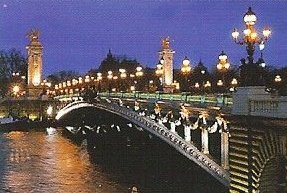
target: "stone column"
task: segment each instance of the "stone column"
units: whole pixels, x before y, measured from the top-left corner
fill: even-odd
[[[207,129],[204,128],[203,127],[201,136],[202,140],[202,152],[205,154],[209,154],[208,139],[208,133]]]
[[[170,131],[174,133],[176,133],[175,127],[176,128],[175,122],[170,122],[170,129],[171,127]]]
[[[191,132],[190,128],[186,125],[184,125],[184,129],[185,141],[190,142],[191,140]]]
[[[222,130],[221,137],[221,165],[225,170],[229,169],[229,134],[226,132]]]

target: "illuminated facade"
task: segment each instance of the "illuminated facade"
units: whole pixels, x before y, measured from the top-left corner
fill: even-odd
[[[172,92],[174,86],[172,85],[173,81],[173,56],[175,52],[170,48],[170,41],[168,36],[167,38],[163,38],[161,44],[162,42],[162,49],[159,53],[159,60],[161,60],[163,61],[162,66],[163,64],[163,75],[162,79],[164,88],[166,92]]]
[[[26,48],[28,52],[28,82],[29,96],[35,96],[39,95],[41,91],[42,73],[42,53],[43,47],[40,42],[39,39],[39,31],[35,30],[31,30],[28,34],[28,37],[30,41]]]

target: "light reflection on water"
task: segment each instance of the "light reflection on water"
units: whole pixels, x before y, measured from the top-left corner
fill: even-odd
[[[20,132],[0,133],[0,159],[1,163],[0,170],[0,176],[1,180],[0,185],[0,192],[57,192],[61,193],[76,192],[82,192],[86,193],[93,192],[109,193],[118,192],[128,192],[128,188],[111,179],[108,175],[103,172],[100,166],[95,165],[90,162],[89,155],[84,146],[78,146],[61,136],[59,132],[56,132],[49,135],[44,132],[33,132]]]

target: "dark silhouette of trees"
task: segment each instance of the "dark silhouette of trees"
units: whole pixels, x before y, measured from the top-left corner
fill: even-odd
[[[25,80],[27,80],[27,70],[28,66],[26,57],[23,56],[21,52],[15,49],[10,49],[12,50],[6,51],[4,50],[0,51],[0,83],[1,81],[0,88],[0,94],[2,97],[6,95],[8,91],[11,84],[13,78],[13,74],[17,73],[17,76],[21,77],[25,77]]]
[[[77,78],[81,75],[78,72],[70,70],[66,71],[65,70],[57,72],[56,72],[47,76],[48,83],[49,82],[53,83],[51,84],[54,85],[64,81],[71,80],[74,78],[78,79]]]

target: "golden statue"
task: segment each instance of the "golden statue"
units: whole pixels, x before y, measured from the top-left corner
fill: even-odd
[[[169,37],[165,37],[167,38],[162,38],[162,48],[165,49],[170,49],[170,44],[169,46],[170,42]]]
[[[30,40],[30,42],[34,42],[37,41],[38,42],[39,41],[40,31],[36,29],[33,29],[29,32],[28,32],[27,36]]]

